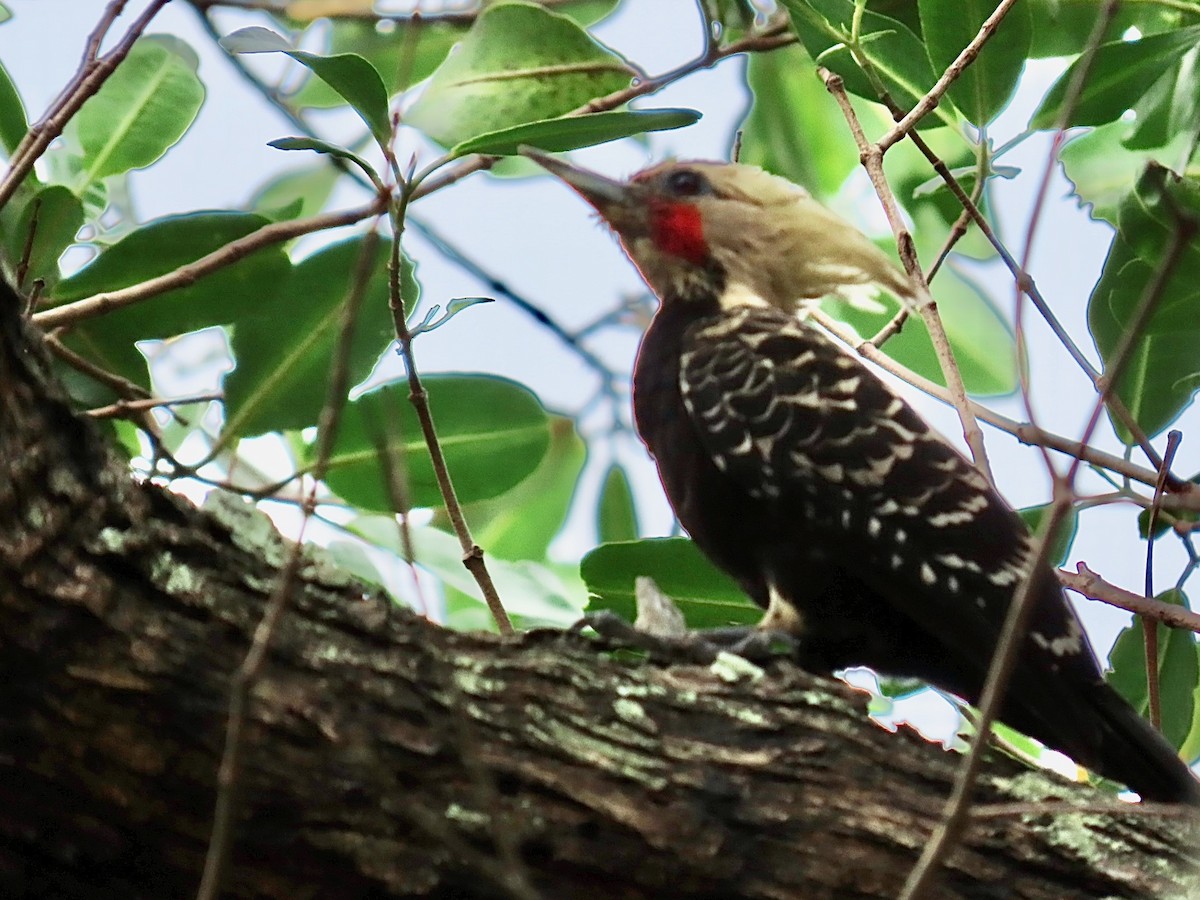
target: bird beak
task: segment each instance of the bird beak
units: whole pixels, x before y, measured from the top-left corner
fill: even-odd
[[[535,148],[524,146],[519,148],[520,154],[532,160],[563,181],[583,197],[607,220],[615,227],[628,217],[621,212],[631,208],[631,189],[629,184],[612,179],[598,173],[574,166]]]

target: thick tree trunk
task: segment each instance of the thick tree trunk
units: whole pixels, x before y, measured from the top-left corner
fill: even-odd
[[[904,732],[892,735],[868,722],[856,695],[779,663],[761,677],[726,681],[710,668],[618,660],[578,636],[540,631],[510,639],[446,632],[371,595],[315,552],[307,554],[250,707],[229,893],[273,897],[893,897],[940,814],[957,758]],[[20,322],[15,297],[0,296],[0,897],[183,897],[196,890],[210,831],[232,674],[241,663],[289,551],[264,518],[233,500],[205,512],[158,488],[135,484],[96,428],[73,414],[49,376],[44,355]],[[1192,833],[1185,819],[1149,817],[997,758],[979,789],[981,803],[1098,802],[1112,811],[1053,815],[1054,806],[976,819],[942,881],[939,897],[1194,897]]]

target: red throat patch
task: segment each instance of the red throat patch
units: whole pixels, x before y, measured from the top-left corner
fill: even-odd
[[[649,216],[650,236],[655,246],[662,252],[680,257],[696,265],[703,265],[709,255],[709,250],[703,234],[703,223],[698,209],[693,204],[680,202],[659,201],[652,203]]]

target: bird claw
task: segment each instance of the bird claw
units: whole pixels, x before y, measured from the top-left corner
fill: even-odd
[[[639,629],[612,611],[602,610],[584,616],[572,629],[576,631],[589,627],[606,640],[630,648],[671,657],[686,656],[689,660],[708,665],[722,653],[731,653],[757,665],[765,665],[783,658],[798,658],[800,654],[800,642],[792,635],[786,632],[745,626],[707,629],[687,633],[679,637],[662,637]]]
[[[759,665],[764,665],[782,658],[798,659],[800,655],[801,645],[797,638],[790,633],[778,630],[753,627],[732,627],[728,628],[708,629],[696,634],[709,644]]]

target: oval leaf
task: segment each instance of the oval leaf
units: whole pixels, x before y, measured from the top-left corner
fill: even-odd
[[[1158,668],[1163,734],[1175,748],[1182,746],[1191,729],[1195,705],[1194,692],[1200,676],[1195,635],[1187,630],[1170,628],[1160,623],[1157,626]],[[1141,714],[1147,715],[1149,706],[1144,634],[1141,621],[1135,617],[1134,624],[1120,633],[1110,655],[1112,670],[1109,679],[1114,688]],[[1171,590],[1155,598],[1164,602],[1187,605],[1186,597],[1179,591]]]
[[[934,85],[940,73],[934,73],[923,41],[899,20],[864,9],[860,21],[860,54],[869,62],[894,101],[904,107],[911,107]],[[809,55],[832,71],[842,76],[847,90],[871,100],[879,100],[879,94],[845,43],[850,39],[857,4],[852,0],[784,0],[783,4],[791,14],[792,26]],[[944,102],[923,119],[920,127],[957,123],[950,102]]]
[[[572,20],[531,3],[515,2],[487,6],[457,49],[436,70],[425,91],[404,119],[446,147],[456,146],[476,136],[564,115],[594,98],[627,87],[635,73],[621,57],[594,40]]]
[[[527,388],[508,380],[480,375],[434,375],[423,378],[440,442],[459,500],[465,503],[498,496],[521,482],[538,467],[550,443],[549,417],[537,399]],[[378,446],[386,446],[408,477],[409,501],[414,507],[435,507],[443,504],[416,414],[408,399],[406,387],[395,386],[372,391],[347,405],[330,462],[327,481],[332,490],[353,505],[370,510],[393,511],[378,454]]]
[[[700,119],[702,113],[689,109],[612,111],[542,120],[477,136],[455,146],[450,153],[456,157],[478,152],[493,155],[515,155],[523,144],[550,152],[565,152],[647,132],[677,129],[693,124]]]
[[[1100,46],[1091,61],[1086,82],[1064,125],[1099,125],[1116,120],[1148,91],[1153,83],[1175,65],[1182,56],[1200,43],[1200,25],[1142,38],[1137,41],[1118,41]],[[1072,64],[1049,91],[1029,125],[1033,129],[1048,129],[1058,125],[1073,78],[1080,67],[1090,64],[1085,57]]]
[[[368,60],[355,53],[343,53],[326,56],[295,49],[285,38],[266,28],[254,26],[241,29],[221,39],[220,44],[230,53],[282,52],[312,71],[351,106],[363,120],[379,143],[386,144],[390,139],[391,129],[387,92],[378,71]]]
[[[179,140],[192,124],[204,100],[205,90],[196,73],[197,59],[194,50],[178,39],[164,35],[138,39],[125,59],[95,95],[85,102],[74,121],[84,154],[80,188],[103,178],[151,165]]]
[[[1023,2],[1013,6],[975,59],[949,88],[948,95],[971,122],[978,126],[986,125],[1002,110],[1012,95],[1024,66],[1032,35],[1032,23],[1028,4]],[[951,4],[940,0],[919,0],[921,29],[935,74],[945,71],[976,36],[984,23],[996,8],[995,0],[959,0]]]
[[[1177,216],[1200,218],[1200,200],[1194,185],[1158,166],[1151,165],[1119,207],[1117,233],[1089,302],[1088,317],[1094,342],[1107,367],[1147,290],[1159,279],[1165,253],[1180,225]],[[1181,249],[1162,284],[1152,316],[1135,343],[1133,352],[1117,383],[1116,390],[1143,430],[1152,437],[1168,427],[1193,399],[1200,382],[1200,301],[1200,248],[1191,240]],[[1122,440],[1132,445],[1133,437],[1114,419],[1114,426]]]
[[[59,278],[58,260],[75,238],[85,221],[82,202],[66,186],[50,185],[33,194],[23,208],[13,231],[5,235],[6,258],[15,266],[22,265],[26,268],[19,288],[32,284],[34,280],[41,280],[46,287],[52,288]]]
[[[322,249],[294,265],[285,285],[269,302],[247,305],[231,335],[236,367],[224,380],[226,419],[222,440],[315,425],[324,404],[332,357],[341,329],[341,313],[355,274],[363,270],[364,237],[357,237]],[[357,318],[348,363],[351,384],[364,380],[394,337],[392,316],[388,304],[387,246],[381,240],[375,247],[375,260]],[[417,288],[411,263],[404,259],[402,294],[410,305],[416,300]]]
[[[755,624],[763,614],[727,575],[715,568],[688,538],[659,538],[629,542],[604,544],[587,554],[581,561],[580,570],[590,595],[589,610],[605,609],[613,611],[632,622],[636,615],[636,578],[643,575],[653,578],[660,590],[673,599],[683,613],[690,628],[721,627],[733,624]]]
[[[7,70],[0,63],[0,144],[10,156],[24,137],[28,129],[26,114],[21,98]]]
[[[268,304],[286,282],[291,266],[286,253],[278,246],[264,248],[195,282],[81,324],[73,328],[67,342],[104,367],[144,385],[148,382],[145,361],[134,345],[136,341],[170,337],[209,326],[231,323],[257,304]],[[56,305],[104,292],[122,289],[168,273],[270,223],[263,216],[234,212],[203,212],[157,219],[133,231],[78,272],[60,282],[50,295]]]

